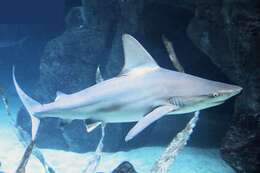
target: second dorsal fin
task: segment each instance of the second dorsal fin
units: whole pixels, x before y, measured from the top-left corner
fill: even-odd
[[[123,43],[124,55],[124,66],[120,74],[125,74],[134,70],[137,71],[141,70],[140,71],[144,72],[153,70],[159,67],[155,61],[152,57],[136,39],[131,36],[127,34],[124,34],[122,38]]]
[[[55,101],[56,101],[61,98],[67,95],[67,94],[64,93],[60,91],[57,91],[56,93],[56,97]]]

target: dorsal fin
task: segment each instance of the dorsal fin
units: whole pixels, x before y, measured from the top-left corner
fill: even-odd
[[[67,94],[64,93],[60,91],[58,91],[57,90],[56,95],[55,101],[56,101],[61,98],[67,95]]]
[[[124,66],[120,74],[125,74],[130,72],[134,70],[135,71],[139,71],[145,72],[153,70],[159,68],[159,67],[155,61],[152,57],[136,39],[131,36],[127,34],[124,34],[122,38],[123,43],[124,55],[125,59]]]

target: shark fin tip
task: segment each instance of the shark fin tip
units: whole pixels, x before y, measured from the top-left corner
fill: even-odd
[[[129,135],[128,134],[125,138],[125,142],[126,142],[130,141],[133,137]]]

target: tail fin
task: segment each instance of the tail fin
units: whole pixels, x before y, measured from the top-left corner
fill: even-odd
[[[12,75],[14,84],[16,89],[17,93],[19,96],[22,102],[29,113],[29,114],[31,118],[32,126],[31,136],[32,134],[32,140],[35,140],[36,135],[39,127],[40,121],[39,119],[34,116],[35,112],[34,110],[38,107],[42,105],[41,104],[29,97],[19,86],[16,80],[15,75],[15,68],[13,67]]]

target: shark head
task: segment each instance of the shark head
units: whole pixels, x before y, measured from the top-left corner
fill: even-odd
[[[174,110],[174,114],[177,113],[186,113],[193,112],[215,106],[219,105],[223,103],[228,99],[237,94],[241,92],[242,88],[238,86],[225,83],[209,80],[192,75],[180,72],[165,69],[160,67],[149,53],[145,49],[139,42],[129,35],[125,34],[127,35],[123,35],[123,44],[125,59],[125,63],[121,74],[132,76],[150,76],[144,80],[149,81],[158,81],[157,86],[161,86],[159,94],[164,98],[170,99],[172,105],[176,106],[177,110]],[[161,89],[165,91],[167,92],[161,92]]]
[[[228,99],[240,93],[242,89],[242,87],[225,83],[213,81],[193,76],[186,74],[182,74],[186,76],[184,77],[186,78],[182,78],[182,84],[186,85],[190,85],[190,87],[179,87],[177,91],[176,90],[173,97],[171,97],[170,102],[181,107],[180,111],[175,112],[183,113],[192,112],[198,110],[200,110],[219,105],[223,103]],[[177,81],[180,82],[180,80]]]

